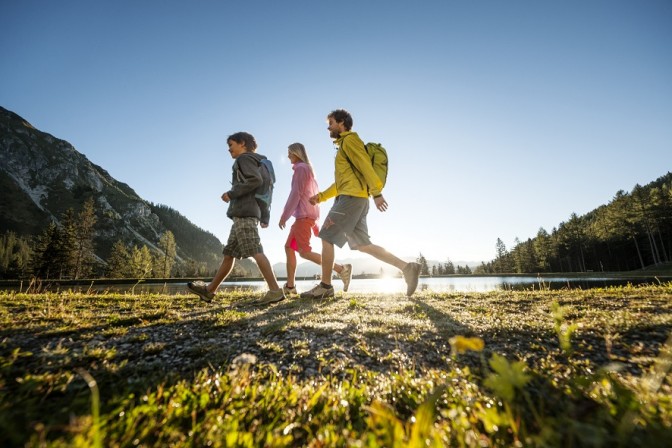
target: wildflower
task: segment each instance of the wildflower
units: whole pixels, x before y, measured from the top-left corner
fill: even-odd
[[[475,337],[470,338],[459,335],[450,338],[449,341],[451,348],[451,352],[456,354],[460,354],[470,350],[479,352],[483,350],[484,346],[484,342],[481,338]]]

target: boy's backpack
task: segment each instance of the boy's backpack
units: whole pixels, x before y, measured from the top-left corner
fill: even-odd
[[[259,165],[261,176],[263,181],[261,186],[258,187],[255,193],[255,198],[263,202],[270,210],[272,199],[274,184],[276,179],[273,166],[270,160],[266,158],[260,160]]]

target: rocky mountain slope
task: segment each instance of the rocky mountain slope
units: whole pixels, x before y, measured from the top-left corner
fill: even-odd
[[[0,229],[0,233],[10,230],[24,236],[38,235],[50,221],[58,222],[63,213],[70,208],[77,212],[88,198],[94,198],[97,218],[95,237],[96,254],[101,261],[106,259],[114,242],[120,239],[128,244],[145,245],[151,249],[157,246],[161,234],[168,230],[174,233],[177,246],[178,262],[185,263],[192,261],[205,264],[209,270],[215,270],[221,259],[221,243],[214,235],[199,228],[179,213],[166,206],[152,204],[139,197],[131,187],[114,179],[107,171],[91,162],[68,142],[38,130],[17,114],[0,107]]]

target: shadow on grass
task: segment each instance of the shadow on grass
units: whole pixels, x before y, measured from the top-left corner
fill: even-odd
[[[40,425],[57,433],[72,425],[72,417],[90,413],[90,391],[76,369],[85,369],[96,379],[101,395],[103,413],[110,412],[120,400],[131,394],[140,396],[163,385],[190,379],[202,369],[227,370],[237,356],[253,354],[259,364],[273,364],[281,374],[307,379],[323,376],[345,378],[356,368],[387,374],[406,370],[450,367],[453,362],[481,365],[480,354],[461,356],[455,361],[451,360],[449,339],[454,335],[477,336],[486,341],[486,352],[495,351],[510,359],[523,358],[530,361],[560,354],[548,307],[548,299],[541,301],[534,295],[483,295],[435,294],[424,292],[411,299],[398,295],[348,295],[325,301],[287,300],[266,308],[240,307],[232,300],[207,304],[182,296],[150,296],[113,298],[96,296],[68,298],[58,313],[41,313],[39,298],[26,299],[27,303],[1,303],[3,309],[31,309],[34,314],[25,319],[16,313],[12,326],[5,327],[0,334],[0,442],[8,446],[24,444]],[[639,316],[639,321],[626,325],[617,343],[607,350],[600,328],[577,332],[574,345],[600,365],[610,360],[598,357],[623,349],[622,357],[626,358],[632,345],[650,343],[651,354],[664,340],[670,325],[648,323],[646,317]],[[638,313],[670,313],[670,304],[662,299],[652,307],[648,298],[638,308]],[[601,301],[593,306],[607,313],[623,307],[622,302]],[[574,313],[592,310],[577,300]]]

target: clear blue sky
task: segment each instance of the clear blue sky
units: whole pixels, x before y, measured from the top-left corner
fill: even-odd
[[[256,135],[260,151],[274,161],[278,178],[270,229],[262,231],[262,240],[272,262],[284,261],[283,245],[287,233],[276,226],[289,189],[291,170],[285,151],[290,142],[305,143],[323,189],[333,180],[333,148],[326,129],[326,114],[336,108],[348,108],[354,117],[354,128],[365,141],[381,141],[390,153],[390,175],[385,193],[391,208],[384,214],[372,208],[368,224],[373,241],[406,258],[422,254],[431,259],[461,261],[492,260],[498,237],[511,249],[515,238],[526,241],[542,227],[550,232],[574,212],[580,215],[610,201],[616,192],[652,181],[670,170],[672,158],[672,11],[671,1],[337,1],[112,1],[4,1],[0,7],[0,105],[15,112],[40,129],[72,143],[76,149],[149,201],[168,205],[225,242],[230,227],[220,195],[229,188],[231,163],[225,140],[233,132],[244,130]],[[343,249],[337,259],[355,255]],[[323,217],[332,204],[322,204]]]

